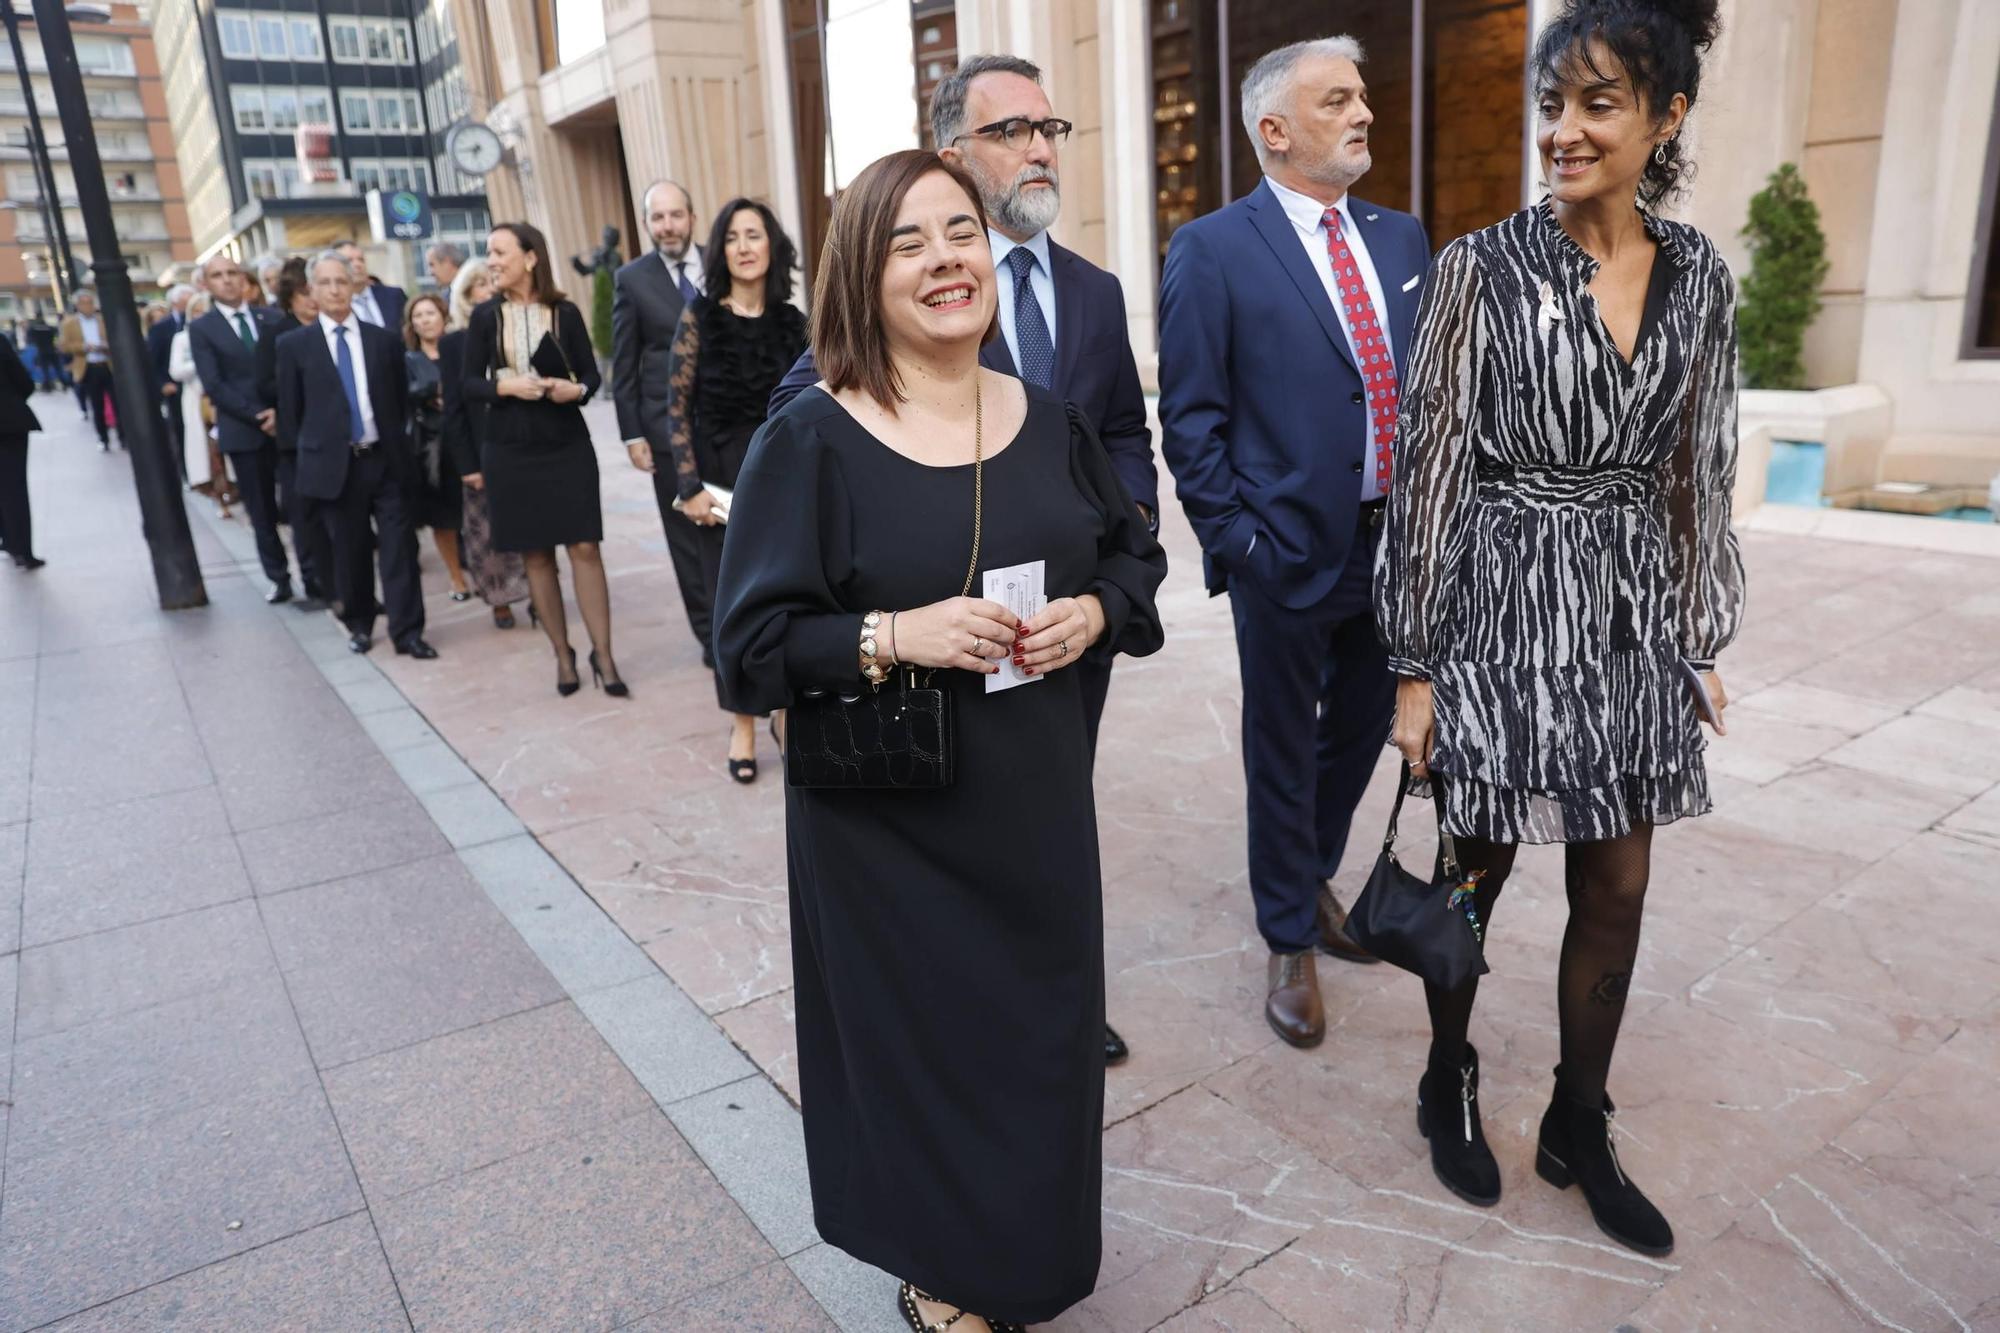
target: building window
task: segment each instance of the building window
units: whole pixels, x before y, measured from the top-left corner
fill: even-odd
[[[275,132],[289,132],[296,129],[299,123],[299,102],[297,92],[290,89],[270,88],[264,91],[265,108],[269,129]]]
[[[413,62],[411,33],[408,25],[398,20],[391,31],[396,62],[405,65]]]
[[[291,50],[294,59],[316,61],[323,59],[323,48],[318,22],[309,18],[293,18],[289,19]]]
[[[227,58],[250,59],[255,57],[251,22],[247,15],[232,13],[222,13],[217,16],[218,33],[223,53]]]
[[[333,121],[331,97],[329,90],[322,88],[302,88],[297,91],[300,123],[312,125],[331,125]]]
[[[387,22],[371,21],[364,30],[366,57],[370,63],[394,63],[390,26]]]
[[[254,19],[259,57],[266,60],[286,60],[289,54],[287,44],[285,20],[281,17],[260,15]]]
[[[366,92],[351,92],[343,91],[341,95],[341,115],[344,128],[349,132],[373,133],[372,101]]]
[[[231,99],[235,126],[239,132],[264,132],[267,128],[266,111],[262,89],[257,87],[236,86],[231,88]]]
[[[347,18],[329,18],[328,25],[334,61],[340,63],[360,63],[364,60],[360,25],[358,20]]]
[[[384,133],[399,133],[404,130],[403,105],[400,95],[393,93],[377,94],[375,101],[377,129]]]
[[[77,36],[73,41],[80,70],[86,74],[113,75],[130,75],[136,72],[129,41],[119,38]]]
[[[381,188],[382,177],[379,165],[375,163],[355,162],[352,168],[352,180],[357,190],[363,192]]]
[[[246,187],[253,198],[263,199],[277,197],[279,189],[275,167],[267,161],[246,161],[244,167]]]

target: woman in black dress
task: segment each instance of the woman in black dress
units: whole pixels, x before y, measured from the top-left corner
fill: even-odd
[[[1745,576],[1729,520],[1736,454],[1734,279],[1709,238],[1651,212],[1684,171],[1683,121],[1698,92],[1702,52],[1716,37],[1716,0],[1573,1],[1542,33],[1536,52],[1539,148],[1553,198],[1445,248],[1427,283],[1402,400],[1394,481],[1376,588],[1377,615],[1399,675],[1395,741],[1417,774],[1434,778],[1443,827],[1478,880],[1476,912],[1487,925],[1520,843],[1564,842],[1569,917],[1556,978],[1562,1059],[1538,1141],[1537,1172],[1557,1187],[1578,1183],[1600,1229],[1625,1246],[1660,1256],[1674,1245],[1670,1224],[1624,1172],[1613,1147],[1606,1082],[1636,959],[1654,827],[1710,809],[1699,718],[1719,725],[1727,697],[1713,665],[1741,624]],[[1477,1055],[1466,1039],[1477,979],[1455,990],[1427,989],[1434,1038],[1417,1100],[1437,1176],[1454,1194],[1484,1206],[1498,1201],[1501,1175],[1479,1125]]]
[[[0,350],[0,550],[9,554],[17,568],[32,572],[47,563],[34,554],[31,511],[27,481],[28,435],[42,428],[28,402],[35,392],[34,380],[16,352],[11,339]]]
[[[521,554],[494,550],[492,545],[490,512],[483,487],[479,441],[484,438],[488,404],[468,404],[462,391],[466,333],[473,311],[491,297],[492,289],[485,260],[474,256],[461,267],[450,288],[451,327],[439,343],[439,367],[443,381],[444,440],[455,474],[459,477],[461,505],[460,559],[480,597],[489,605],[496,628],[511,629],[516,624],[512,606],[530,596]]]
[[[735,493],[716,606],[716,658],[724,695],[743,709],[778,710],[807,690],[858,693],[900,665],[951,696],[953,784],[933,790],[787,789],[787,831],[802,1098],[816,1222],[824,1239],[902,1278],[901,1312],[914,1329],[957,1320],[959,1333],[1049,1320],[1093,1290],[1100,1256],[1101,1124],[1104,1070],[1101,882],[1084,708],[1074,663],[1086,653],[1153,653],[1163,640],[1153,599],[1166,563],[1085,419],[1043,391],[978,365],[980,346],[996,334],[996,285],[982,207],[971,179],[930,153],[909,150],[865,168],[838,201],[813,302],[813,344],[823,380],[771,419],[753,441]],[[1045,561],[1047,606],[1025,618],[964,590],[983,571]],[[1009,655],[1032,678],[996,693],[985,687]]]
[[[459,530],[462,520],[461,481],[449,457],[444,438],[444,411],[440,345],[451,321],[444,297],[426,292],[410,299],[405,308],[403,326],[410,397],[408,421],[418,468],[417,521],[432,530],[435,547],[450,579],[452,602],[466,602],[471,596],[460,560]]]
[[[769,207],[741,197],[728,203],[717,216],[704,251],[704,291],[723,295],[697,297],[685,306],[672,349],[670,440],[682,512],[697,526],[703,576],[711,606],[717,589],[727,512],[708,487],[732,492],[752,436],[764,422],[771,393],[806,346],[805,316],[790,303],[797,252]],[[728,754],[728,772],[738,783],[755,781],[755,715],[732,709],[717,674],[718,703],[733,719]]]
[[[581,312],[556,289],[545,238],[525,223],[502,223],[489,236],[487,262],[497,296],[474,310],[468,332],[462,383],[467,403],[489,405],[480,473],[490,508],[495,549],[523,553],[534,608],[556,654],[558,694],[574,695],[581,682],[570,644],[554,547],[567,546],[577,599],[593,646],[589,659],[593,679],[616,697],[628,695],[612,654],[609,590],[600,550],[602,530],[597,461],[581,407],[602,384]]]

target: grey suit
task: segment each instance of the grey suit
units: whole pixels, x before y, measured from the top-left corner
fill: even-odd
[[[612,384],[621,439],[646,439],[655,459],[654,488],[666,541],[692,631],[700,644],[703,663],[712,666],[711,605],[702,573],[701,546],[708,532],[673,509],[676,491],[669,437],[669,410],[671,391],[671,347],[686,302],[661,256],[653,251],[619,268],[614,278]],[[702,259],[699,249],[691,246],[686,259],[688,278],[699,288]]]

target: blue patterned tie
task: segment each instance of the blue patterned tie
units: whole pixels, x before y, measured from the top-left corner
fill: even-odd
[[[1041,305],[1033,290],[1030,276],[1037,263],[1035,253],[1020,245],[1008,254],[1007,260],[1014,272],[1015,319],[1014,326],[1018,365],[1023,378],[1045,389],[1052,387],[1055,365],[1053,344]]]
[[[686,261],[678,261],[675,265],[675,270],[677,277],[677,285],[683,298],[684,302],[693,302],[700,293],[692,281],[688,277]]]
[[[350,424],[350,443],[359,444],[363,439],[365,429],[359,401],[353,361],[347,340],[347,328],[344,324],[335,326],[337,341],[337,367],[347,401]]]

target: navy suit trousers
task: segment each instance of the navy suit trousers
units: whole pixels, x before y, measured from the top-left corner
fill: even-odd
[[[1249,578],[1233,578],[1229,586],[1243,686],[1242,735],[1246,771],[1249,874],[1260,932],[1273,952],[1302,952],[1319,944],[1315,915],[1319,885],[1334,875],[1345,851],[1353,815],[1391,731],[1396,683],[1376,631],[1372,607],[1372,577],[1384,510],[1378,505],[1364,510],[1347,563],[1329,594],[1305,610],[1287,609],[1260,593]]]

